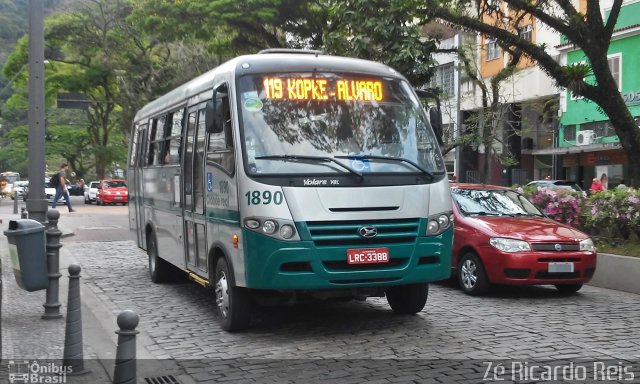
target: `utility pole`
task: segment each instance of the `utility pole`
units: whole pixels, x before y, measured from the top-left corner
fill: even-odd
[[[459,54],[455,57],[456,79],[456,122],[455,127],[456,131],[455,138],[457,140],[462,137],[463,131],[462,127],[463,121],[463,114],[461,110],[461,77],[462,79],[461,73],[460,56]],[[455,178],[457,182],[466,182],[467,180],[463,179],[463,155],[462,157],[463,148],[462,143],[455,148],[455,158],[454,162],[455,166],[454,172]],[[459,50],[463,49],[462,44],[463,44],[462,31],[458,31],[455,37],[455,44],[457,49]]]
[[[44,80],[44,51],[43,0],[29,0],[29,57],[29,103],[28,118],[29,128],[28,141],[29,161],[28,165],[29,173],[29,197],[26,204],[30,218],[42,223],[47,222],[46,215],[48,206],[45,196],[44,188],[45,172],[45,125]]]

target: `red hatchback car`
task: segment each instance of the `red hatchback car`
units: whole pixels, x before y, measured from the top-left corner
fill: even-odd
[[[128,188],[125,180],[115,179],[107,179],[100,181],[96,194],[96,204],[99,205],[113,204],[120,203],[124,205],[128,205]]]
[[[468,184],[451,184],[454,215],[454,241],[452,259],[452,266],[461,287],[467,294],[478,295],[485,293],[492,284],[529,285],[555,285],[560,292],[576,292],[593,277],[596,266],[596,252],[593,242],[588,235],[571,227],[547,218],[522,195],[513,190],[499,186]]]

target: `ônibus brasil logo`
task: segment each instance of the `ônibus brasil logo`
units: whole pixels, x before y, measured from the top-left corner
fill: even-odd
[[[23,360],[11,360],[8,365],[9,379],[9,383],[13,384],[14,383],[41,383],[45,384],[66,383],[67,375],[73,372],[71,366],[63,366],[53,362],[43,362]]]

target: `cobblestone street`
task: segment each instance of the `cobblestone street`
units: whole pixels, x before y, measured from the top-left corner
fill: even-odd
[[[68,242],[64,245],[83,265],[83,281],[115,314],[124,309],[134,309],[140,316],[139,330],[147,334],[153,342],[147,348],[155,359],[178,359],[183,369],[197,381],[226,378],[232,380],[235,372],[245,378],[263,379],[264,370],[289,371],[299,382],[302,373],[312,376],[329,369],[330,361],[337,367],[357,360],[371,377],[373,371],[395,371],[397,377],[428,372],[432,378],[447,371],[466,377],[480,378],[484,360],[503,360],[556,361],[579,359],[640,361],[640,324],[637,295],[587,286],[575,296],[562,296],[553,287],[500,288],[486,298],[467,297],[454,284],[432,284],[426,309],[417,316],[398,316],[393,314],[384,299],[369,299],[365,302],[321,303],[260,309],[251,329],[243,333],[229,334],[220,329],[214,316],[213,292],[189,281],[160,285],[152,284],[148,277],[146,254],[131,241],[109,242]],[[376,359],[408,359],[417,370],[400,369],[399,364]],[[446,359],[449,363],[444,366],[433,359]],[[239,359],[245,363],[231,364]]]

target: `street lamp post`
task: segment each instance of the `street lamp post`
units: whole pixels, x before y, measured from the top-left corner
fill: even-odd
[[[29,102],[28,119],[29,127],[28,142],[29,160],[28,167],[29,171],[30,187],[29,197],[26,203],[29,217],[42,223],[47,221],[46,213],[48,207],[44,191],[45,169],[45,121],[44,98],[44,38],[43,15],[43,0],[29,0]]]
[[[29,131],[28,137],[30,193],[26,204],[30,218],[44,224],[52,224],[47,233],[47,263],[49,283],[46,294],[45,310],[42,319],[57,319],[62,317],[60,310],[61,305],[58,300],[59,290],[59,279],[61,275],[59,271],[59,241],[60,231],[56,228],[59,214],[55,209],[47,214],[48,206],[44,191],[45,169],[45,120],[44,75],[44,41],[43,0],[29,0],[29,109],[28,113]]]

